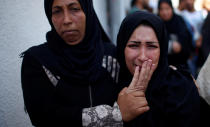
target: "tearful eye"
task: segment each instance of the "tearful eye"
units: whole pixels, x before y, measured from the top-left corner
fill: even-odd
[[[148,48],[152,48],[153,49],[158,48],[158,46],[154,45],[148,45]]]
[[[128,44],[127,47],[131,48],[135,48],[140,46],[139,45],[135,44]]]

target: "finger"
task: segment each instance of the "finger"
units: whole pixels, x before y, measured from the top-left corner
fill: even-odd
[[[147,106],[148,104],[147,99],[146,101],[146,97],[134,97],[133,99],[135,103],[134,104],[136,108],[143,107],[143,106]]]
[[[134,115],[138,115],[137,116],[146,112],[150,109],[149,106],[146,106],[142,107],[136,109],[136,114]]]
[[[129,89],[134,89],[136,86],[138,80],[139,74],[139,66],[136,66],[133,78],[128,88]]]
[[[150,82],[151,76],[152,78],[153,73],[155,70],[155,64],[152,64],[151,67],[151,69],[150,69],[148,77],[148,78]]]
[[[146,69],[143,79],[144,86],[145,85],[147,85],[148,77],[149,77],[149,73],[151,69],[152,61],[150,58],[147,62]]]
[[[136,86],[138,87],[141,86],[145,86],[142,84],[143,82],[146,71],[147,61],[145,61],[142,65],[142,66],[139,76],[138,81]]]
[[[149,59],[147,63],[145,74],[144,78],[143,79],[142,85],[145,87],[145,92],[146,90],[146,89],[150,80],[151,77],[150,72],[151,72],[152,60]]]
[[[128,93],[134,92],[137,91],[144,91],[146,89],[145,86],[139,86],[137,87],[128,89],[127,92]]]
[[[119,96],[121,96],[125,94],[127,90],[127,87],[126,87],[122,89],[118,95]]]
[[[128,93],[135,97],[143,97],[145,98],[145,93],[142,91],[135,91],[130,93]],[[139,98],[137,98],[137,99],[138,99]]]

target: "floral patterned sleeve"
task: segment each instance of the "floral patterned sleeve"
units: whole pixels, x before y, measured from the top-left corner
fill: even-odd
[[[108,105],[101,105],[94,107],[88,108],[84,108],[82,114],[82,121],[83,127],[123,127],[123,123],[120,110],[118,104],[115,102],[113,107],[112,107]]]

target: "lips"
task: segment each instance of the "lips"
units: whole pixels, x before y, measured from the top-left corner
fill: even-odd
[[[73,36],[78,34],[78,31],[76,30],[66,30],[62,32],[63,37],[64,36],[68,35],[69,36]]]

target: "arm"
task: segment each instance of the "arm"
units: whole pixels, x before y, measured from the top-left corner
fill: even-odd
[[[123,125],[123,123],[119,107],[116,101],[113,107],[111,107],[108,105],[101,105],[94,107],[88,108],[84,108],[82,114],[82,122],[84,127],[91,127],[95,126],[100,127],[106,126],[113,127],[122,127]]]
[[[26,53],[23,60],[22,67],[21,75],[23,94],[25,104],[26,108],[31,120],[32,124],[36,126],[63,126],[61,125],[70,126],[74,125],[77,126],[81,126],[82,124],[82,109],[77,107],[64,107],[58,104],[55,99],[55,91],[56,89],[52,84],[45,73],[42,67],[30,54]]]

